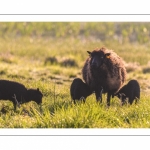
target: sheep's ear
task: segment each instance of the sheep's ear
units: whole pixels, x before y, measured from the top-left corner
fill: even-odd
[[[86,52],[90,55],[91,55],[91,52],[89,51]]]
[[[106,53],[105,56],[106,58],[110,58],[110,54],[112,53]]]
[[[37,91],[39,91],[39,88],[37,88]]]

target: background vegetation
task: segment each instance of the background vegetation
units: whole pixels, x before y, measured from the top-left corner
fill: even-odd
[[[0,75],[1,79],[6,79],[21,82],[28,88],[35,88],[39,87],[43,94],[44,94],[42,107],[37,106],[34,102],[31,102],[24,104],[14,112],[12,102],[0,100],[0,127],[3,128],[149,128],[150,126],[150,103],[149,99],[150,83],[150,23],[138,22],[73,22],[0,22]],[[81,71],[86,58],[88,57],[87,50],[91,51],[95,48],[104,46],[111,49],[124,59],[128,73],[127,80],[136,79],[139,81],[141,89],[141,98],[138,104],[121,106],[119,98],[113,98],[109,110],[106,106],[105,95],[103,95],[104,99],[102,104],[97,104],[95,98],[94,94],[88,97],[85,105],[79,102],[76,106],[71,102],[70,93],[70,85],[73,79],[77,77],[82,78]]]

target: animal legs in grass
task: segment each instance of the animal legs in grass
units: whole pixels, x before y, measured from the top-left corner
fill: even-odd
[[[97,102],[103,103],[102,102],[102,98],[103,88],[99,88],[101,89],[95,91],[96,98]]]
[[[112,94],[113,93],[108,92],[107,95],[107,104],[108,108],[110,105],[110,101]]]
[[[16,105],[17,105],[15,101],[13,101],[14,111],[16,111]]]
[[[85,97],[82,96],[80,99],[80,102],[81,100],[84,104],[85,102]]]

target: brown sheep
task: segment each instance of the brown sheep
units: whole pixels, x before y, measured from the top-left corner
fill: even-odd
[[[83,100],[84,103],[85,101],[88,95],[89,96],[91,93],[92,95],[92,92],[88,85],[83,82],[80,78],[75,78],[72,83],[70,87],[70,92],[71,98],[74,102],[74,105],[76,103],[75,100]]]
[[[126,79],[126,71],[125,67],[124,62],[114,51],[102,47],[102,48],[95,50],[91,51],[93,52],[87,51],[89,55],[89,56],[85,62],[85,63],[82,69],[82,75],[85,82],[94,92],[95,90],[96,100],[102,102],[102,94],[100,93],[107,93],[107,105],[110,106],[110,100],[111,96],[115,96],[114,95],[120,88],[124,83]]]
[[[120,99],[121,99],[122,103],[123,106],[125,102],[128,97],[128,101],[131,105],[135,99],[135,103],[137,103],[137,102],[140,98],[140,86],[137,80],[130,80],[127,84],[122,87],[115,95],[116,96]]]

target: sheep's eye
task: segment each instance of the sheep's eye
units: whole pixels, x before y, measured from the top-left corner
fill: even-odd
[[[103,56],[101,56],[101,59],[103,59]]]

